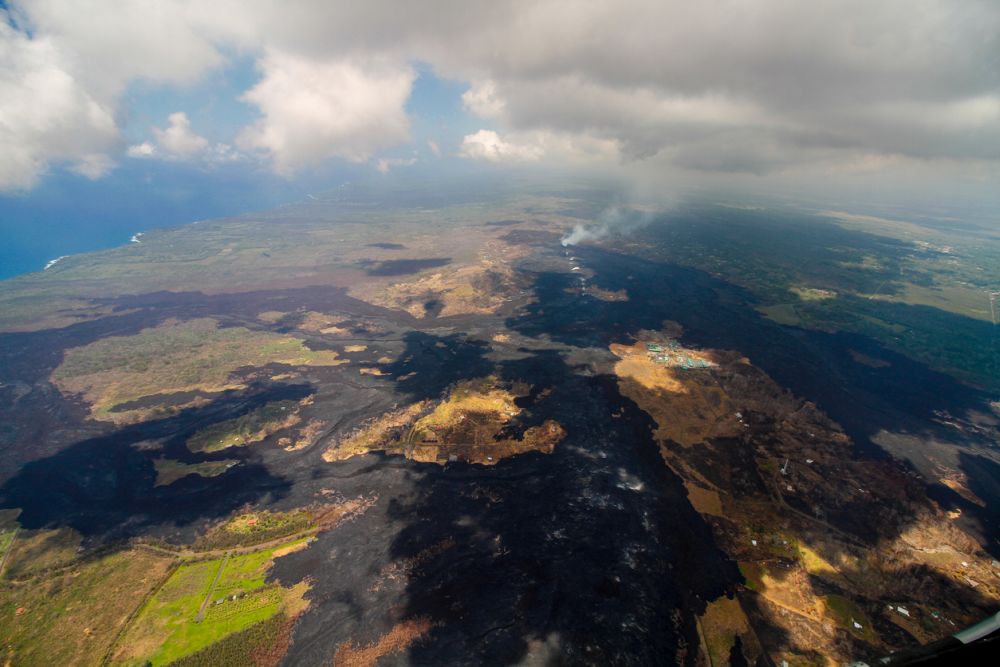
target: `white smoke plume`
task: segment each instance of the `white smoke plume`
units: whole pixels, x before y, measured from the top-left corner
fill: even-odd
[[[570,233],[561,239],[562,246],[572,246],[584,241],[589,241],[598,240],[604,237],[608,234],[608,229],[599,223],[594,225],[586,226],[580,224],[576,225]]]
[[[606,237],[613,232],[617,234],[628,233],[652,221],[655,214],[651,211],[640,210],[633,208],[615,206],[605,210],[596,222],[587,225],[581,224],[576,225],[571,232],[561,239],[561,246],[573,246],[585,241],[596,241]]]

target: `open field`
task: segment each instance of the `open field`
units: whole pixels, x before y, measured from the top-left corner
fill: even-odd
[[[187,448],[193,452],[213,452],[232,447],[248,445],[262,440],[276,432],[296,425],[300,420],[297,411],[299,404],[293,400],[271,402],[239,417],[214,424],[195,433],[187,442]]]
[[[16,538],[9,532],[12,542],[8,545],[7,556],[3,573],[5,578],[12,579],[24,577],[53,568],[57,568],[72,562],[77,557],[81,542],[81,535],[68,526],[50,529],[17,530]]]
[[[790,291],[799,297],[802,301],[820,301],[837,297],[837,293],[831,290],[807,287],[799,286],[790,287]]]
[[[651,226],[639,231],[642,242],[649,243],[648,258],[695,268],[748,290],[754,297],[758,311],[779,324],[830,332],[845,331],[873,338],[885,346],[946,373],[993,390],[1000,390],[1000,369],[987,292],[1000,290],[1000,245],[983,237],[982,230],[943,228],[901,220],[836,211],[820,211],[818,216],[779,207],[737,213],[710,207],[696,206],[672,216],[669,225]]]
[[[315,518],[310,511],[304,509],[285,512],[249,511],[240,513],[210,530],[193,545],[196,550],[215,550],[228,548],[249,546],[297,534],[315,527]]]
[[[870,298],[912,305],[927,306],[964,316],[993,323],[987,291],[959,284],[943,285],[919,285],[907,282],[901,285],[902,290],[894,293],[870,295]]]
[[[0,649],[0,660],[9,665],[47,667],[51,665],[98,665],[130,614],[169,572],[173,558],[141,550],[133,550],[115,554],[76,566],[62,574],[24,584],[4,585],[0,590],[0,634],[4,639]]]
[[[175,460],[163,458],[154,459],[154,465],[156,473],[156,486],[167,486],[189,475],[198,475],[204,477],[214,477],[222,474],[231,467],[239,462],[234,459],[211,461],[189,464]]]
[[[481,444],[492,439],[501,426],[520,413],[521,409],[515,403],[516,395],[510,391],[495,385],[494,377],[479,381],[469,381],[454,387],[444,401],[440,402],[429,414],[419,419],[413,426],[414,439],[418,441],[465,441],[471,444]]]
[[[19,510],[0,510],[0,577],[2,577],[6,564],[20,528],[16,520],[19,514]]]
[[[97,299],[159,291],[221,293],[306,284],[355,287],[372,282],[372,294],[399,280],[379,274],[371,267],[401,260],[420,260],[438,256],[441,237],[449,237],[449,254],[456,263],[479,265],[468,276],[473,278],[485,269],[500,271],[507,256],[492,252],[479,256],[484,245],[507,232],[503,227],[469,224],[475,220],[489,221],[497,216],[522,219],[526,208],[531,206],[533,222],[556,229],[569,228],[578,220],[563,212],[573,207],[573,201],[541,193],[512,201],[497,200],[435,208],[366,208],[361,212],[349,205],[342,207],[331,201],[308,202],[250,216],[207,221],[174,228],[145,231],[141,241],[112,249],[67,257],[47,271],[12,278],[0,286],[0,331],[33,331],[91,320],[111,313],[111,309]],[[480,293],[488,300],[493,297],[480,290],[475,295],[455,295],[456,303],[482,308]],[[399,239],[389,247],[370,244],[373,237]],[[462,234],[451,233],[461,227]]]
[[[671,357],[698,361],[712,366],[682,370],[673,362],[658,362],[646,349],[647,342],[656,344],[654,340],[642,340],[631,346],[613,343],[609,349],[619,358],[614,367],[621,391],[641,404],[658,424],[656,438],[688,446],[703,442],[713,437],[727,437],[739,433],[740,427],[735,416],[737,408],[707,370],[716,364],[711,354],[691,349],[676,347]]]
[[[623,289],[615,291],[603,289],[595,285],[588,285],[584,287],[578,287],[564,288],[566,293],[589,296],[601,301],[610,302],[623,302],[629,300],[627,291]]]
[[[334,351],[313,351],[306,348],[302,340],[290,336],[253,331],[240,327],[221,328],[215,320],[205,318],[181,322],[171,321],[131,336],[110,336],[68,351],[63,361],[52,374],[52,380],[64,393],[82,396],[90,405],[95,418],[119,422],[134,419],[137,411],[113,411],[116,406],[150,396],[190,391],[213,392],[243,387],[229,378],[232,372],[244,366],[263,366],[270,363],[290,365],[335,365],[343,363]]]
[[[291,639],[291,634],[296,618],[283,611],[242,630],[231,634],[208,646],[171,663],[172,667],[217,667],[221,665],[254,665],[254,667],[276,667],[284,656]]]
[[[709,603],[704,613],[699,619],[698,625],[704,651],[707,651],[708,665],[728,665],[732,650],[737,639],[741,640],[743,653],[751,661],[761,656],[762,649],[752,631],[748,620],[737,599],[723,596]]]
[[[276,552],[296,546],[296,541],[280,546],[240,555],[231,555],[181,565],[145,605],[118,645],[114,661],[125,665],[139,664],[166,665],[182,657],[195,653],[232,634],[246,630],[283,612],[292,617],[304,608],[305,583],[288,589],[264,581]]]
[[[492,314],[521,289],[511,264],[527,254],[526,248],[491,239],[482,231],[478,231],[482,245],[477,254],[466,262],[452,266],[446,271],[424,270],[416,277],[403,281],[387,282],[367,282],[351,288],[350,292],[353,296],[377,305],[405,310],[415,317],[422,318],[432,314],[443,316],[466,314]]]

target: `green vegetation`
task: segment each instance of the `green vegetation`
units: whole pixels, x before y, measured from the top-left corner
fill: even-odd
[[[315,526],[315,522],[309,511],[300,509],[287,512],[249,512],[241,514],[210,531],[196,542],[195,548],[199,550],[213,550],[258,544],[303,532]]]
[[[756,309],[769,319],[779,324],[787,326],[803,326],[803,320],[798,314],[795,304],[777,304],[775,305],[758,307],[760,308]]]
[[[437,438],[436,433],[464,426],[466,418],[473,414],[484,421],[481,429],[471,428],[469,442],[477,443],[494,441],[495,432],[514,415],[522,410],[515,404],[516,394],[498,385],[497,379],[493,377],[461,382],[453,388],[446,399],[438,404],[430,413],[416,421],[413,427],[414,439]]]
[[[984,291],[961,285],[935,286],[918,285],[911,283],[902,283],[898,292],[885,295],[872,295],[872,298],[919,306],[928,306],[952,313],[988,322],[992,321],[988,294]]]
[[[197,432],[187,443],[187,447],[193,452],[213,452],[236,446],[242,446],[258,442],[280,430],[291,426],[298,422],[296,411],[298,405],[295,401],[287,400],[268,403],[239,417],[214,424]]]
[[[279,546],[241,555],[234,555],[181,565],[143,608],[119,644],[120,657],[125,664],[165,665],[202,650],[227,636],[247,630],[287,610],[294,612],[303,606],[304,585],[289,589],[265,582],[265,577],[276,552],[284,553],[306,543],[305,538]]]
[[[914,306],[882,300],[847,296],[832,301],[803,303],[795,310],[806,325],[820,329],[841,329],[869,336],[881,342],[889,348],[967,381],[980,385],[992,391],[1000,391],[1000,329],[989,323],[926,306]]]
[[[8,551],[12,545],[18,528],[5,528],[0,530],[0,563],[4,562],[8,554]]]
[[[991,325],[987,290],[1000,290],[1000,244],[985,237],[978,229],[943,228],[869,217],[834,214],[819,217],[778,209],[732,211],[715,207],[699,207],[675,213],[670,224],[650,226],[639,231],[651,248],[644,253],[653,261],[667,261],[696,268],[748,289],[758,300],[757,310],[779,324],[828,331],[846,331],[871,337],[889,348],[936,369],[1000,393],[1000,328]]]
[[[217,667],[221,665],[257,665],[259,656],[273,654],[276,646],[289,634],[291,621],[285,613],[280,613],[226,637],[198,651],[171,663],[171,667]]]
[[[730,653],[735,644],[737,639],[749,633],[749,624],[746,616],[738,600],[723,596],[708,604],[704,613],[699,620],[699,628],[703,638],[708,655],[710,665],[724,665],[729,664]]]
[[[292,365],[335,365],[346,362],[338,360],[336,351],[310,351],[301,339],[238,327],[219,327],[215,320],[205,318],[181,322],[171,321],[129,336],[113,336],[99,339],[85,346],[68,350],[61,365],[52,373],[52,381],[65,393],[80,394],[90,403],[95,417],[115,420],[128,418],[126,414],[111,412],[116,406],[153,395],[192,391],[215,392],[243,386],[229,378],[240,367],[258,367],[273,363]]]
[[[802,301],[820,301],[835,298],[838,294],[832,290],[804,287],[791,287],[790,291],[798,296]]]
[[[473,221],[493,220],[497,215],[519,216],[530,205],[536,218],[559,214],[574,204],[544,194],[513,201],[493,201],[440,208],[401,209],[386,205],[368,208],[359,220],[356,208],[329,200],[287,207],[249,217],[207,221],[198,224],[143,232],[142,243],[130,243],[117,248],[67,257],[47,271],[17,277],[0,283],[0,330],[38,330],[114,314],[112,308],[96,300],[127,294],[145,294],[165,290],[177,292],[220,292],[265,289],[294,275],[297,280],[316,276],[316,284],[326,284],[337,270],[350,271],[352,280],[358,259],[377,259],[382,251],[367,246],[375,229],[388,237],[402,239],[417,256],[434,251],[446,235],[454,240],[449,252],[457,262],[475,258],[479,246],[464,242]],[[461,227],[463,234],[451,233]]]
[[[19,531],[19,525],[16,520],[20,512],[19,510],[11,510],[0,510],[0,574],[1,576],[5,568],[8,557],[16,536]]]
[[[755,562],[741,561],[738,564],[739,570],[745,581],[745,587],[753,591],[760,592],[763,590],[763,577],[765,573],[763,566]]]
[[[181,656],[191,656],[185,664],[256,664],[246,655],[265,656],[273,663],[282,655],[293,620],[305,607],[306,582],[287,588],[265,582],[272,560],[305,547],[321,523],[308,509],[285,512],[244,512],[218,527],[190,549],[167,551],[167,547],[147,546],[80,559],[77,549],[81,537],[69,528],[18,532],[9,563],[21,582],[0,584],[0,664],[23,665],[77,664],[98,665],[107,655],[115,665],[171,664]],[[0,512],[0,534],[8,542],[16,527],[16,511]],[[222,549],[233,547],[239,551],[222,554]]]
[[[876,637],[869,618],[857,603],[840,595],[829,595],[822,598],[830,615],[839,626],[847,630],[856,637],[865,641],[874,642]]]
[[[173,561],[170,557],[139,550],[133,550],[82,563],[58,575],[28,583],[0,587],[0,663],[22,667],[60,665],[97,665],[131,613],[167,574]]]
[[[219,476],[240,461],[233,459],[228,459],[217,461],[209,461],[190,464],[171,459],[160,458],[153,461],[156,473],[156,479],[155,486],[167,486],[186,476],[194,474],[204,477],[212,477]]]
[[[3,573],[6,579],[17,579],[38,574],[70,564],[77,558],[82,538],[78,532],[67,526],[54,529],[19,530],[12,544],[8,545],[9,549]]]

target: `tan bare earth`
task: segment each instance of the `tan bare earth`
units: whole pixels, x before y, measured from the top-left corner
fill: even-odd
[[[493,314],[519,289],[518,279],[513,269],[512,263],[527,254],[528,249],[522,246],[511,245],[497,239],[489,239],[484,241],[475,259],[463,264],[449,266],[448,271],[426,271],[409,280],[386,284],[376,281],[371,281],[351,287],[350,295],[376,305],[403,310],[418,318],[426,317],[429,313],[427,303],[440,303],[439,317],[466,314]]]
[[[657,438],[689,446],[702,442],[711,437],[732,436],[739,432],[735,417],[736,409],[707,369],[682,370],[679,366],[656,362],[646,349],[646,341],[641,341],[631,346],[612,344],[609,349],[621,359],[614,366],[621,392],[644,406],[657,423]],[[713,356],[703,352],[681,348],[681,352],[688,359],[703,360],[707,363],[715,364]]]
[[[452,389],[444,400],[438,402],[422,401],[392,411],[370,421],[341,439],[323,454],[325,461],[336,461],[373,451],[401,454],[416,461],[444,464],[455,460],[491,466],[506,458],[531,451],[550,453],[566,434],[562,426],[553,420],[525,429],[519,437],[501,437],[500,432],[522,411],[514,402],[518,395],[526,395],[530,387],[507,388],[499,384],[496,378],[490,377],[461,383]]]
[[[397,410],[391,411],[373,419],[347,436],[338,440],[324,452],[323,457],[325,461],[335,461],[342,460],[377,449],[390,448],[393,442],[401,442],[404,431],[408,429],[420,414],[429,408],[431,401],[421,401]]]
[[[375,642],[366,646],[356,646],[350,642],[346,642],[338,646],[333,662],[334,667],[374,667],[379,658],[401,652],[430,631],[433,625],[428,618],[421,618],[403,621],[392,628],[389,633],[381,637]]]

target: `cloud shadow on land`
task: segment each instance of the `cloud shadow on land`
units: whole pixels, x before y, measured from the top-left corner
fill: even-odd
[[[374,276],[397,276],[417,273],[425,269],[441,267],[451,263],[451,258],[443,257],[439,258],[405,259],[389,260],[377,262],[363,262],[367,274]]]
[[[22,509],[18,521],[24,529],[71,527],[95,544],[131,537],[169,527],[183,528],[208,519],[224,517],[242,505],[266,498],[278,499],[288,493],[292,482],[270,472],[249,447],[228,449],[209,454],[192,454],[184,443],[196,430],[238,416],[272,401],[299,400],[313,392],[307,384],[258,387],[226,392],[205,406],[185,409],[172,416],[122,427],[108,434],[78,442],[51,456],[28,463],[0,488],[0,507]],[[216,477],[206,478],[192,474],[166,486],[157,486],[153,460],[162,457],[189,463],[234,459],[240,463]],[[151,441],[161,441],[161,447],[147,446]]]

